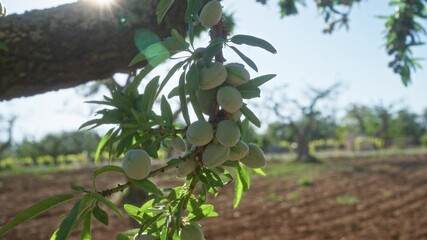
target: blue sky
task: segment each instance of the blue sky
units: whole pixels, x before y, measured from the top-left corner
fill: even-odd
[[[282,94],[304,101],[303,91],[308,85],[320,88],[329,86],[337,81],[342,81],[345,86],[338,98],[333,103],[334,107],[342,109],[350,103],[379,104],[389,105],[389,103],[402,101],[399,106],[407,107],[418,113],[427,106],[427,70],[420,70],[413,75],[411,84],[405,88],[398,77],[387,66],[389,59],[383,47],[383,28],[384,22],[375,16],[392,14],[393,9],[388,7],[386,1],[365,1],[353,9],[350,20],[350,31],[342,29],[331,35],[322,34],[323,22],[310,0],[308,6],[301,9],[301,13],[297,16],[281,19],[276,1],[270,0],[266,7],[252,0],[223,0],[225,10],[234,13],[237,21],[236,33],[248,34],[264,38],[274,45],[278,51],[276,56],[254,47],[241,49],[258,64],[259,74],[275,73],[279,76],[263,88],[263,94],[280,89],[285,83],[288,87]],[[59,91],[27,98],[22,98],[6,102],[0,102],[0,114],[7,115],[14,114],[18,116],[16,127],[16,141],[24,137],[39,138],[49,132],[57,132],[63,130],[74,130],[91,116],[91,107],[83,103],[86,99],[76,95],[76,91],[72,89]],[[21,13],[27,10],[44,8],[71,2],[64,0],[40,0],[36,1],[20,0],[1,0],[11,13]],[[421,46],[414,51],[415,55],[421,57],[427,56],[427,46]],[[240,61],[232,52],[226,52],[226,58],[230,61]],[[201,42],[208,41],[208,36],[202,35]],[[422,62],[427,68],[427,62]],[[258,75],[252,72],[253,76]]]

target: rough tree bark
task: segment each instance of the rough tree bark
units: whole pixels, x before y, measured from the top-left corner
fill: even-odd
[[[106,7],[102,10],[89,1],[83,1],[43,10],[35,10],[19,15],[14,14],[0,19],[0,41],[6,44],[10,51],[0,51],[0,101],[23,96],[29,96],[53,90],[71,87],[94,80],[109,78],[116,72],[128,72],[133,69],[128,68],[129,61],[139,52],[134,43],[134,34],[139,29],[148,28],[161,38],[169,35],[172,28],[177,29],[181,34],[185,32],[186,24],[182,21],[185,10],[185,4],[175,3],[170,10],[162,24],[157,24],[155,10],[158,0],[116,0],[108,11]]]

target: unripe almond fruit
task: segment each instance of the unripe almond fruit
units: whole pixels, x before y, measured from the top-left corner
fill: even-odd
[[[238,90],[234,87],[230,86],[223,86],[218,90],[217,95],[217,101],[220,106],[225,110],[230,113],[233,113],[239,110],[243,105],[243,100],[242,96]]]
[[[183,240],[205,240],[203,232],[200,226],[196,223],[191,222],[183,227],[180,234],[180,238]]]
[[[210,143],[205,149],[202,155],[202,160],[204,165],[208,168],[214,168],[224,163],[228,158],[230,150],[229,147],[224,146],[220,144]]]
[[[259,168],[265,166],[265,162],[266,162],[265,158],[264,153],[261,148],[260,148],[256,145],[252,143],[250,143],[249,145],[248,143],[249,150],[247,155],[243,158],[240,161],[248,167],[253,168]]]
[[[227,73],[226,69],[222,63],[218,62],[213,62],[215,63],[211,63],[208,67],[203,67],[200,71],[200,89],[205,90],[213,89],[213,88],[217,87],[223,83],[224,83],[227,77]]]
[[[249,148],[247,144],[242,141],[239,141],[236,145],[230,148],[229,160],[233,160],[234,161],[239,160],[246,156],[248,154]]]
[[[241,118],[242,114],[240,110],[237,111],[232,113],[230,113],[229,118],[234,121],[237,121]]]
[[[196,169],[196,164],[194,160],[192,159],[188,159],[179,163],[177,168],[176,170],[176,174],[178,178],[183,178],[185,177]]]
[[[212,0],[207,3],[202,9],[199,16],[199,20],[201,24],[205,27],[210,28],[215,25],[218,24],[221,18],[222,12],[222,7],[219,1],[215,0]]]
[[[187,146],[185,142],[181,137],[178,136],[174,137],[171,141],[171,146],[177,151],[182,152],[186,152],[187,150]]]
[[[189,125],[189,126],[186,132],[186,137],[187,139],[192,145],[197,146],[202,146],[208,144],[213,138],[214,133],[213,130],[213,126],[209,123],[205,121],[199,121],[196,121]]]
[[[223,145],[229,147],[231,147],[237,144],[239,140],[241,135],[240,130],[238,126],[235,121],[229,120],[223,120],[217,124],[217,126],[215,135],[218,142]]]
[[[237,63],[232,63],[225,65],[227,72],[227,77],[226,82],[231,85],[234,86],[238,86],[244,84],[248,82],[250,78],[250,74],[249,73],[245,68],[243,64]]]
[[[139,235],[137,233],[134,237],[134,240],[155,240],[159,239],[157,238],[156,237],[152,235],[143,234]]]
[[[208,115],[212,115],[213,113],[213,106],[216,102],[216,98],[217,90],[215,87],[214,89],[206,90],[199,90],[196,94],[200,107],[202,112]]]
[[[125,173],[128,177],[133,179],[140,180],[145,178],[149,175],[150,171],[151,164],[151,160],[148,154],[143,150],[130,150],[126,152],[122,165]]]

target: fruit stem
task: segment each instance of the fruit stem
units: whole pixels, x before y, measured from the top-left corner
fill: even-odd
[[[179,163],[188,159],[192,159],[195,158],[195,152],[189,152],[189,153],[181,157],[177,157],[182,161],[176,161],[175,163],[169,164],[155,170],[151,171],[147,177],[148,178],[152,177],[160,173],[163,173],[168,170],[176,167]],[[98,193],[105,197],[109,196],[115,193],[124,191],[126,189],[131,186],[133,185],[130,181],[124,184],[118,184],[118,186],[117,187],[100,191]]]

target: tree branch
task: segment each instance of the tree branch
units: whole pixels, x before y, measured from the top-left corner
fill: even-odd
[[[135,37],[138,30],[149,29],[162,38],[169,35],[172,28],[176,28],[180,33],[185,33],[186,25],[183,20],[186,4],[180,3],[173,4],[161,25],[157,23],[155,13],[158,0],[116,0],[109,11],[103,10],[88,1],[79,1],[75,3],[62,5],[58,7],[42,10],[35,10],[19,15],[13,14],[0,19],[0,41],[6,44],[10,51],[0,51],[0,100],[6,100],[23,96],[29,96],[49,91],[72,87],[94,80],[108,79],[116,72],[127,72],[143,65],[137,65],[132,68],[128,67],[129,62],[139,51],[137,47],[146,39]]]

